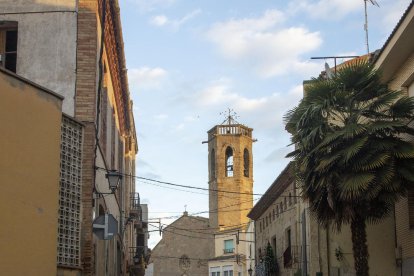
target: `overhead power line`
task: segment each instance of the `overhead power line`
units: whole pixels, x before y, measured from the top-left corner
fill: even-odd
[[[206,188],[194,186],[178,184],[170,182],[164,181],[143,177],[138,176],[130,174],[126,174],[121,172],[118,172],[122,175],[127,177],[131,177],[142,180],[153,182],[164,185],[173,186],[191,189],[201,190],[206,191],[210,191],[220,193],[236,194],[247,195],[259,196],[263,196],[263,194],[257,193],[250,193],[244,192],[232,191],[216,189]],[[289,195],[285,196],[281,195],[278,197],[300,197],[302,196],[293,195]],[[100,167],[96,167],[97,169],[107,171],[107,169]]]

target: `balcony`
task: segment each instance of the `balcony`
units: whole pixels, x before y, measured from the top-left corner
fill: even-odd
[[[224,254],[229,254],[234,253],[234,248],[226,248],[228,249],[223,249]]]
[[[142,209],[140,204],[140,200],[139,193],[131,193],[130,200],[130,217],[133,221],[135,226],[139,228],[142,228]]]
[[[143,246],[138,246],[136,247],[130,247],[130,258],[131,258],[128,262],[129,264],[128,268],[130,273],[130,275],[139,276],[144,275],[145,273],[145,269],[146,265],[148,262],[148,257],[146,253],[146,248]]]
[[[245,136],[251,138],[252,138],[252,129],[240,124],[227,124],[225,125],[221,125],[213,127],[208,133],[209,135],[209,139],[213,139],[215,136],[220,135],[232,135]]]
[[[138,217],[140,220],[142,217],[142,209],[141,209],[139,193],[131,193],[130,200],[130,215],[134,217]]]

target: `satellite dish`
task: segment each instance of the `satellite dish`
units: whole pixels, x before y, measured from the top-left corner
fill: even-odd
[[[325,70],[327,79],[331,79],[333,76],[332,70],[330,68],[327,62],[325,62]]]

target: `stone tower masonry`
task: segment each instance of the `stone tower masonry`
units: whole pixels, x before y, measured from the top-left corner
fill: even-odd
[[[252,129],[236,122],[231,114],[230,109],[227,118],[222,124],[214,126],[208,133],[208,150],[209,186],[210,190],[209,195],[210,226],[218,230],[223,230],[244,227],[248,222],[247,214],[253,206],[253,180]]]

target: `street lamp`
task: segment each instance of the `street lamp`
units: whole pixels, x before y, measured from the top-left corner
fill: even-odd
[[[111,188],[112,193],[114,193],[117,188],[119,183],[122,178],[122,175],[118,172],[115,170],[109,170],[106,174],[106,178],[108,179],[109,185],[110,190]]]
[[[134,264],[138,264],[140,260],[140,257],[137,253],[133,258],[133,260]]]

